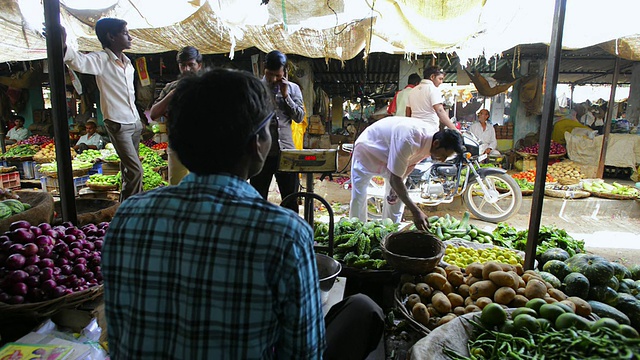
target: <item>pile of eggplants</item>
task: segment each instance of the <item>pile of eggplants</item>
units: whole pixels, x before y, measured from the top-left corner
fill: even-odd
[[[9,231],[0,235],[0,302],[11,304],[35,303],[55,299],[76,292],[83,291],[102,284],[101,261],[101,252],[104,236],[109,226],[108,222],[84,225],[80,229],[69,222],[54,226],[45,222],[35,226],[26,221],[22,220],[11,223]]]

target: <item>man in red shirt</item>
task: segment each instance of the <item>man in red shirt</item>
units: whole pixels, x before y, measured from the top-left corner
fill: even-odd
[[[420,83],[421,79],[417,73],[414,73],[408,76],[408,84],[403,90],[396,92],[396,93],[392,101],[388,107],[387,113],[392,116],[406,116],[405,110],[409,93],[412,89]],[[398,109],[401,111],[398,114]]]

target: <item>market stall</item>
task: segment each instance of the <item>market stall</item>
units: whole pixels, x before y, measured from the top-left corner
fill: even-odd
[[[611,133],[609,137],[604,165],[621,168],[629,168],[636,169],[640,163],[640,136],[635,134],[623,134]],[[601,149],[604,136],[596,136],[592,138],[585,136],[577,135],[569,133],[565,133],[567,152],[570,159],[580,164],[593,168],[597,168]]]

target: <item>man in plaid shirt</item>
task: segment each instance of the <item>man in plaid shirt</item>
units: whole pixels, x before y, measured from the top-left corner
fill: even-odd
[[[325,321],[323,316],[311,227],[297,215],[264,199],[246,180],[260,171],[271,147],[271,137],[268,125],[274,113],[267,89],[251,73],[217,68],[195,77],[181,80],[171,104],[169,138],[170,144],[190,172],[179,185],[161,188],[137,195],[123,202],[110,225],[103,250],[103,268],[110,355],[114,359],[273,359],[363,358],[378,345],[384,327],[382,310],[366,296],[358,295],[346,299],[332,308]]]

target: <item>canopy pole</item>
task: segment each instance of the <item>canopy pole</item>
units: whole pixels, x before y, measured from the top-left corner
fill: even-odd
[[[59,0],[44,0],[44,15],[47,34],[46,39],[50,86],[51,90],[52,117],[56,155],[58,181],[60,192],[62,219],[77,224],[77,213],[75,199],[75,192],[72,171],[68,126],[66,102],[64,54],[62,40],[62,31],[60,23],[60,7]]]
[[[618,80],[619,71],[620,63],[620,57],[616,57],[612,79],[612,83],[611,88],[609,101],[607,109],[606,117],[603,139],[597,171],[596,178],[603,178],[604,172],[605,163],[606,155],[610,133],[612,120],[614,116],[613,112],[615,101],[615,96]]]
[[[562,42],[564,23],[566,8],[566,0],[556,0],[555,5],[553,27],[547,63],[545,91],[542,114],[542,121],[540,129],[539,148],[536,167],[536,178],[534,188],[525,257],[525,269],[534,269],[536,255],[536,251],[542,212],[542,208],[544,197],[544,190],[550,147],[550,143],[553,125],[553,114],[555,109],[556,87],[558,76],[562,47]]]

